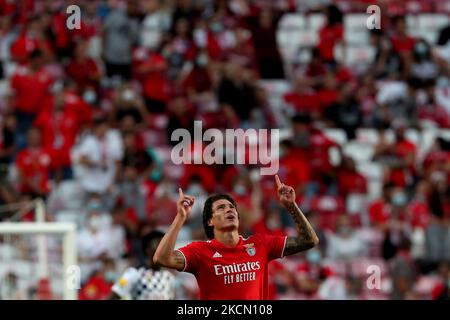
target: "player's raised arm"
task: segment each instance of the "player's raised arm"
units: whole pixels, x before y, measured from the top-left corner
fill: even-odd
[[[293,188],[282,183],[277,174],[275,177],[279,199],[282,204],[288,211],[294,219],[298,233],[297,237],[288,237],[286,243],[284,251],[284,256],[291,255],[311,248],[315,246],[320,242],[314,230],[298,206],[295,201],[295,192]]]
[[[185,265],[185,261],[183,255],[179,251],[175,251],[175,246],[179,231],[183,225],[190,213],[195,200],[195,198],[184,194],[180,187],[179,190],[179,198],[177,202],[177,214],[169,229],[160,242],[152,260],[157,264],[180,271],[184,269]]]

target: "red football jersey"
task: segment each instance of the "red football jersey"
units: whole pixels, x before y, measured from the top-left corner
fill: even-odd
[[[214,239],[206,241],[197,241],[179,249],[185,258],[185,271],[194,274],[197,280],[200,291],[200,299],[209,300],[260,300],[269,298],[268,263],[272,260],[283,257],[287,237],[259,234],[246,239],[241,236],[238,244],[234,247],[228,247]]]

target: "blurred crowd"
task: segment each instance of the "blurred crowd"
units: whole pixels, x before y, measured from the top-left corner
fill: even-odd
[[[81,9],[80,29],[69,30],[66,25],[68,0],[0,0],[0,204],[5,205],[43,197],[47,205],[47,221],[74,221],[78,225],[77,248],[82,277],[81,299],[102,299],[108,296],[111,285],[125,266],[143,262],[138,239],[152,229],[166,229],[176,214],[177,187],[198,200],[180,236],[180,243],[205,238],[201,216],[203,200],[213,192],[229,192],[238,202],[243,235],[259,232],[295,234],[294,222],[277,202],[273,177],[256,175],[255,165],[175,165],[170,161],[171,133],[178,128],[193,130],[193,120],[201,120],[204,128],[281,128],[291,133],[280,144],[280,179],[296,189],[298,203],[321,237],[320,248],[271,263],[270,279],[273,299],[448,299],[450,295],[450,138],[437,137],[425,154],[419,156],[419,147],[405,135],[411,128],[421,133],[427,125],[437,130],[450,129],[450,53],[450,25],[440,31],[437,44],[409,35],[405,18],[411,6],[418,12],[442,12],[445,1],[406,1],[183,0],[76,0]],[[344,44],[343,19],[348,12],[362,12],[374,2],[382,8],[382,28],[370,31],[370,45],[376,52],[373,60],[362,74],[335,58],[335,46]],[[321,13],[327,18],[320,29],[318,45],[310,49],[312,59],[305,64],[286,64],[277,42],[278,25],[284,14],[297,12],[302,14]],[[371,193],[367,172],[360,171],[355,160],[342,152],[343,145],[324,133],[332,127],[344,131],[346,141],[356,141],[359,128],[372,128],[378,137],[370,163],[381,165],[379,193]],[[265,83],[282,80],[290,86],[282,96],[281,107],[275,109]],[[184,298],[196,298],[195,279],[178,275]],[[1,211],[0,220],[11,220],[12,213]],[[31,213],[21,216],[22,221],[34,219]],[[339,161],[333,161],[330,151],[336,151]],[[369,284],[371,276],[380,276]]]

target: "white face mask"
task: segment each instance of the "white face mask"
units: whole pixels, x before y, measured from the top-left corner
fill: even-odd
[[[396,206],[404,206],[406,204],[407,200],[407,199],[406,195],[402,192],[397,192],[399,193],[395,193],[392,198],[392,203]]]
[[[127,89],[125,90],[124,90],[122,94],[122,98],[127,101],[131,101],[135,98],[135,94],[131,89]]]
[[[242,196],[246,194],[247,192],[247,190],[245,186],[241,184],[239,184],[234,187],[234,192],[238,195]]]
[[[197,63],[200,67],[204,67],[208,65],[208,57],[206,55],[202,54],[203,55],[198,56],[196,62],[197,60]]]
[[[83,99],[86,103],[91,104],[95,103],[95,102],[97,98],[97,96],[95,92],[96,91],[90,90],[83,92]]]
[[[89,220],[88,225],[89,223],[89,227],[93,230],[98,230],[100,226],[101,223],[100,218],[99,216],[92,216]]]
[[[195,29],[193,34],[195,42],[196,43],[198,47],[202,48],[206,47],[207,43],[207,34],[205,30],[203,29]]]
[[[309,263],[315,264],[319,262],[320,262],[321,258],[321,254],[319,250],[315,249],[311,250],[309,250],[306,257]]]
[[[191,184],[188,189],[187,194],[191,194],[197,196],[198,196],[203,193],[203,189],[201,185],[202,184],[195,183],[193,184]]]

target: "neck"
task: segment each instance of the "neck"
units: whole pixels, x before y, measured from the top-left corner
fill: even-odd
[[[233,247],[237,245],[239,241],[239,235],[237,231],[238,230],[228,231],[224,231],[226,232],[216,230],[215,233],[215,239],[226,246]]]

